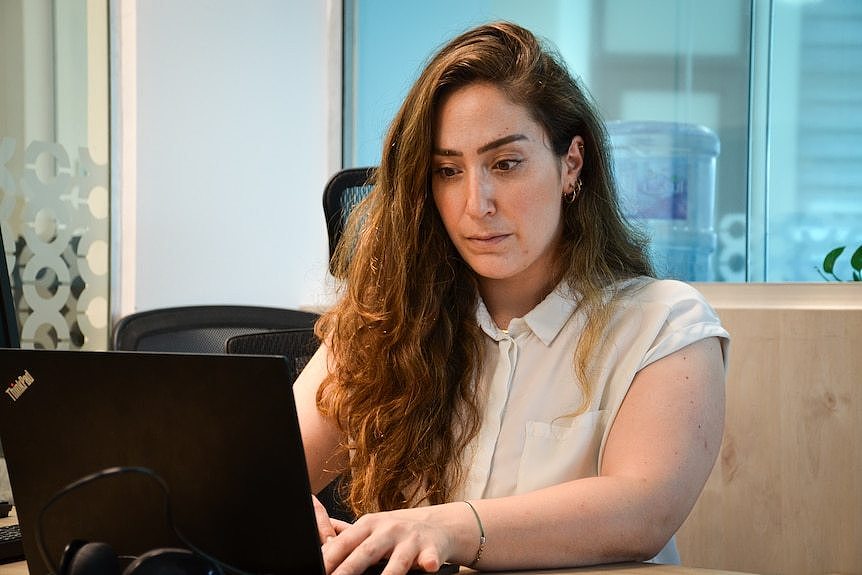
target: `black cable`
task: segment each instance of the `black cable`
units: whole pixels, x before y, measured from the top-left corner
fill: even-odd
[[[45,504],[39,512],[36,529],[36,541],[41,556],[46,565],[51,569],[51,575],[57,575],[58,567],[50,558],[44,543],[43,518],[47,510],[58,500],[65,495],[83,486],[103,478],[126,473],[138,473],[155,480],[164,494],[165,516],[169,527],[180,541],[191,551],[209,561],[218,569],[218,574],[223,575],[225,569],[241,575],[256,575],[226,563],[203,551],[188,540],[179,530],[174,523],[171,510],[169,489],[165,481],[153,470],[143,467],[111,467],[83,477],[69,484],[54,494]]]

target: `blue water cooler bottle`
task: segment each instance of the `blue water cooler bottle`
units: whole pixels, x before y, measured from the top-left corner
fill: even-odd
[[[716,247],[717,236],[714,227],[716,162],[721,148],[718,137],[706,127],[689,124],[651,121],[633,122],[609,122],[607,127],[613,151],[614,170],[625,214],[651,237],[650,254],[658,275],[688,281],[710,281],[711,277],[711,259]]]

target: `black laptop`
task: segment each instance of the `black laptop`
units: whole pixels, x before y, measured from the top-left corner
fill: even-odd
[[[41,351],[2,349],[0,353],[0,438],[4,447],[30,574],[41,575],[50,571],[40,556],[35,539],[41,509],[63,487],[87,475],[118,466],[144,467],[157,473],[168,486],[174,525],[190,542],[224,562],[248,572],[322,574],[323,570],[288,368],[283,358],[256,356],[158,354],[119,352]],[[123,473],[98,479],[61,497],[46,512],[41,524],[48,553],[57,563],[67,543],[74,539],[107,542],[120,554],[137,555],[152,549],[181,545],[165,518],[164,496],[155,480],[141,473]]]
[[[248,573],[323,575],[323,566],[288,367],[284,357],[125,352],[45,351],[0,349],[0,439],[4,448],[30,575],[43,575],[52,570],[42,559],[35,539],[40,528],[48,556],[57,565],[67,544],[76,539],[109,543],[119,555],[137,556],[154,549],[192,545],[223,563]],[[89,480],[51,502],[68,485],[100,472],[100,478]],[[166,515],[165,495],[158,480],[163,481],[169,493],[172,526]],[[108,471],[117,468],[141,468],[153,473]],[[456,573],[459,567],[446,564],[438,573]],[[379,564],[366,573],[380,573]]]

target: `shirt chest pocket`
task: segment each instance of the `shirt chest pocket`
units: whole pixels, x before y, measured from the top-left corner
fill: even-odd
[[[600,410],[585,413],[572,417],[559,418],[550,423],[534,421],[527,421],[524,447],[518,471],[517,492],[523,493],[580,478],[596,476],[598,472],[598,457],[601,440],[609,418],[609,410]]]

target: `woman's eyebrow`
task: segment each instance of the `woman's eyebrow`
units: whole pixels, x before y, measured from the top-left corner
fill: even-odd
[[[527,140],[527,136],[523,134],[511,134],[485,144],[477,149],[477,154],[482,154],[499,147],[516,141]],[[450,149],[434,148],[433,153],[434,155],[443,156],[463,156],[462,152]]]
[[[516,141],[526,140],[527,136],[523,134],[513,134],[493,141],[478,148],[477,153],[481,154],[491,150]]]

